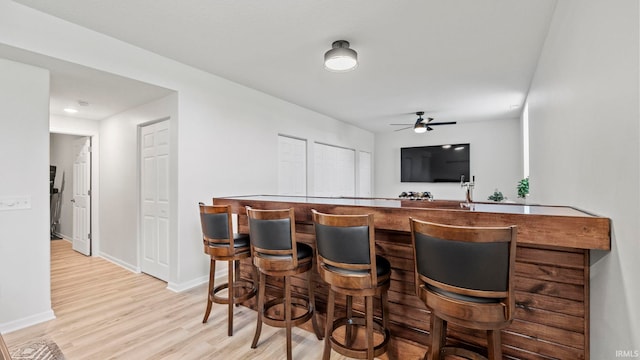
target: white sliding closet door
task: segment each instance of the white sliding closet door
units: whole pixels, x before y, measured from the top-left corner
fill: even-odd
[[[363,151],[360,151],[359,153],[358,170],[358,181],[359,185],[358,190],[358,197],[372,197],[371,184],[372,184],[371,153]]]
[[[306,140],[298,139],[282,135],[278,135],[278,195],[291,195],[306,196],[307,192],[307,181],[306,174],[307,170],[306,161]]]
[[[318,196],[338,196],[353,197],[356,195],[355,190],[355,150],[315,142],[314,147],[315,158],[314,175],[314,194]]]

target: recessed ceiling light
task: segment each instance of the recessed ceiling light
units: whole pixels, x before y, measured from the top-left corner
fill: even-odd
[[[79,111],[73,108],[64,108],[63,110],[68,113],[76,113]]]
[[[464,148],[464,146],[461,146],[454,148],[454,150],[459,151],[459,150],[463,150]]]
[[[445,145],[443,145],[442,148],[447,149],[451,148],[451,145],[449,144]]]

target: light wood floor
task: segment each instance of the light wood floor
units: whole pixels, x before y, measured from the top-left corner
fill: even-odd
[[[226,359],[286,359],[285,330],[264,325],[257,349],[250,348],[255,329],[256,312],[242,306],[235,308],[234,321],[234,336],[227,337],[226,305],[215,304],[207,324],[201,323],[206,303],[206,284],[182,293],[175,293],[166,289],[166,283],[144,274],[134,274],[101,258],[84,256],[72,250],[69,242],[63,240],[51,241],[51,269],[52,305],[57,319],[3,335],[9,347],[14,347],[33,339],[46,337],[56,341],[68,360],[95,359]],[[323,344],[310,332],[295,327],[293,331],[293,359],[321,359]],[[346,359],[333,351],[332,360]]]

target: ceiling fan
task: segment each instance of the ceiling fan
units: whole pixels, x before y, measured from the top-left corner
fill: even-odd
[[[434,129],[430,126],[443,125],[449,125],[456,124],[456,122],[432,122],[434,119],[430,117],[425,120],[421,115],[424,115],[424,111],[419,111],[415,114],[419,117],[414,124],[389,124],[396,126],[396,125],[407,126],[393,131],[399,131],[411,128],[413,127],[415,133],[423,133],[427,131],[431,131]]]

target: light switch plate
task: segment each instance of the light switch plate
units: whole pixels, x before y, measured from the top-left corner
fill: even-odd
[[[22,210],[31,208],[31,196],[10,196],[8,197],[0,197],[0,211],[15,210]]]

